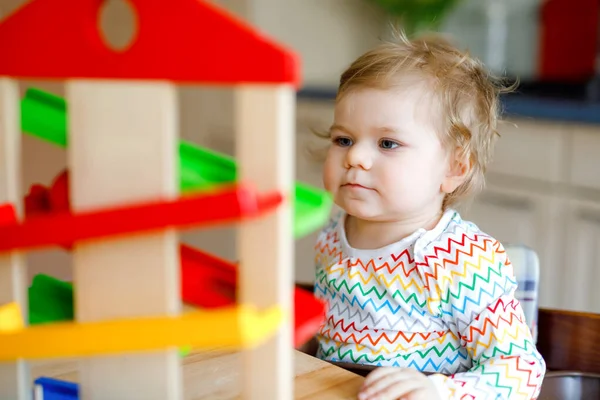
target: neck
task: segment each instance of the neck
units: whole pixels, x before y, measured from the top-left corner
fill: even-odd
[[[427,230],[433,229],[440,220],[443,214],[442,209],[432,211],[428,211],[408,216],[382,221],[374,221],[361,219],[348,215],[345,224],[346,235],[348,242],[352,247],[360,249],[377,249],[399,241],[409,236],[419,229],[423,228]]]

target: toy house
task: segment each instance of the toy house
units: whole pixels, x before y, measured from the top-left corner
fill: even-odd
[[[97,22],[102,0],[33,0],[0,23],[0,209],[0,398],[30,399],[31,383],[26,360],[40,358],[81,357],[79,375],[81,398],[179,399],[183,397],[182,368],[178,347],[233,346],[244,350],[243,383],[245,398],[288,399],[293,392],[292,359],[295,309],[301,309],[293,289],[293,244],[295,220],[326,215],[329,204],[325,196],[305,186],[293,186],[295,90],[299,82],[299,62],[294,54],[208,2],[197,0],[129,0],[137,16],[137,33],[132,45],[120,52],[106,47]],[[20,138],[24,119],[16,79],[57,79],[65,82],[68,111],[61,143],[68,153],[68,185],[63,178],[52,199],[54,206],[34,215],[24,214],[20,180]],[[235,179],[215,179],[212,184],[184,185],[212,165],[183,166],[184,152],[196,149],[178,140],[178,110],[176,85],[182,82],[236,87],[236,153]],[[24,251],[59,245],[73,252],[74,320],[25,326],[20,322],[29,320]],[[239,266],[236,271],[236,299],[199,298],[210,289],[210,273],[231,276],[219,260],[179,244],[178,229],[207,228],[221,223],[239,223]],[[186,313],[182,309],[182,287],[185,295],[206,306]],[[321,309],[305,294],[302,298],[314,323]],[[48,115],[37,119],[43,126]]]

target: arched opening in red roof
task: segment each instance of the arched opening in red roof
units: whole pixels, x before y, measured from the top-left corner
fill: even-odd
[[[120,52],[128,50],[133,44],[137,38],[139,30],[139,21],[137,11],[134,5],[128,0],[106,0],[100,5],[97,23],[101,38],[106,46],[115,51]],[[109,29],[110,26],[118,27],[117,31]]]

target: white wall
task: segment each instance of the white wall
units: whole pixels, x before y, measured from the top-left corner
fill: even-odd
[[[379,39],[386,31],[385,17],[379,9],[366,0],[252,0],[253,6],[246,16],[250,21],[270,35],[287,44],[301,55],[303,66],[304,84],[312,86],[321,85],[334,86],[337,82],[340,74],[349,63],[360,54],[377,43]]]

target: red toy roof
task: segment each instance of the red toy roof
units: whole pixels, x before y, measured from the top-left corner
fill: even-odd
[[[170,80],[180,82],[219,84],[257,83],[286,83],[299,84],[299,61],[294,53],[268,39],[249,26],[227,13],[203,0],[129,0],[137,15],[137,36],[130,48],[122,52],[116,52],[105,45],[98,27],[98,18],[102,0],[35,0],[24,6],[0,24],[0,74],[20,78],[49,79],[85,78]]]

